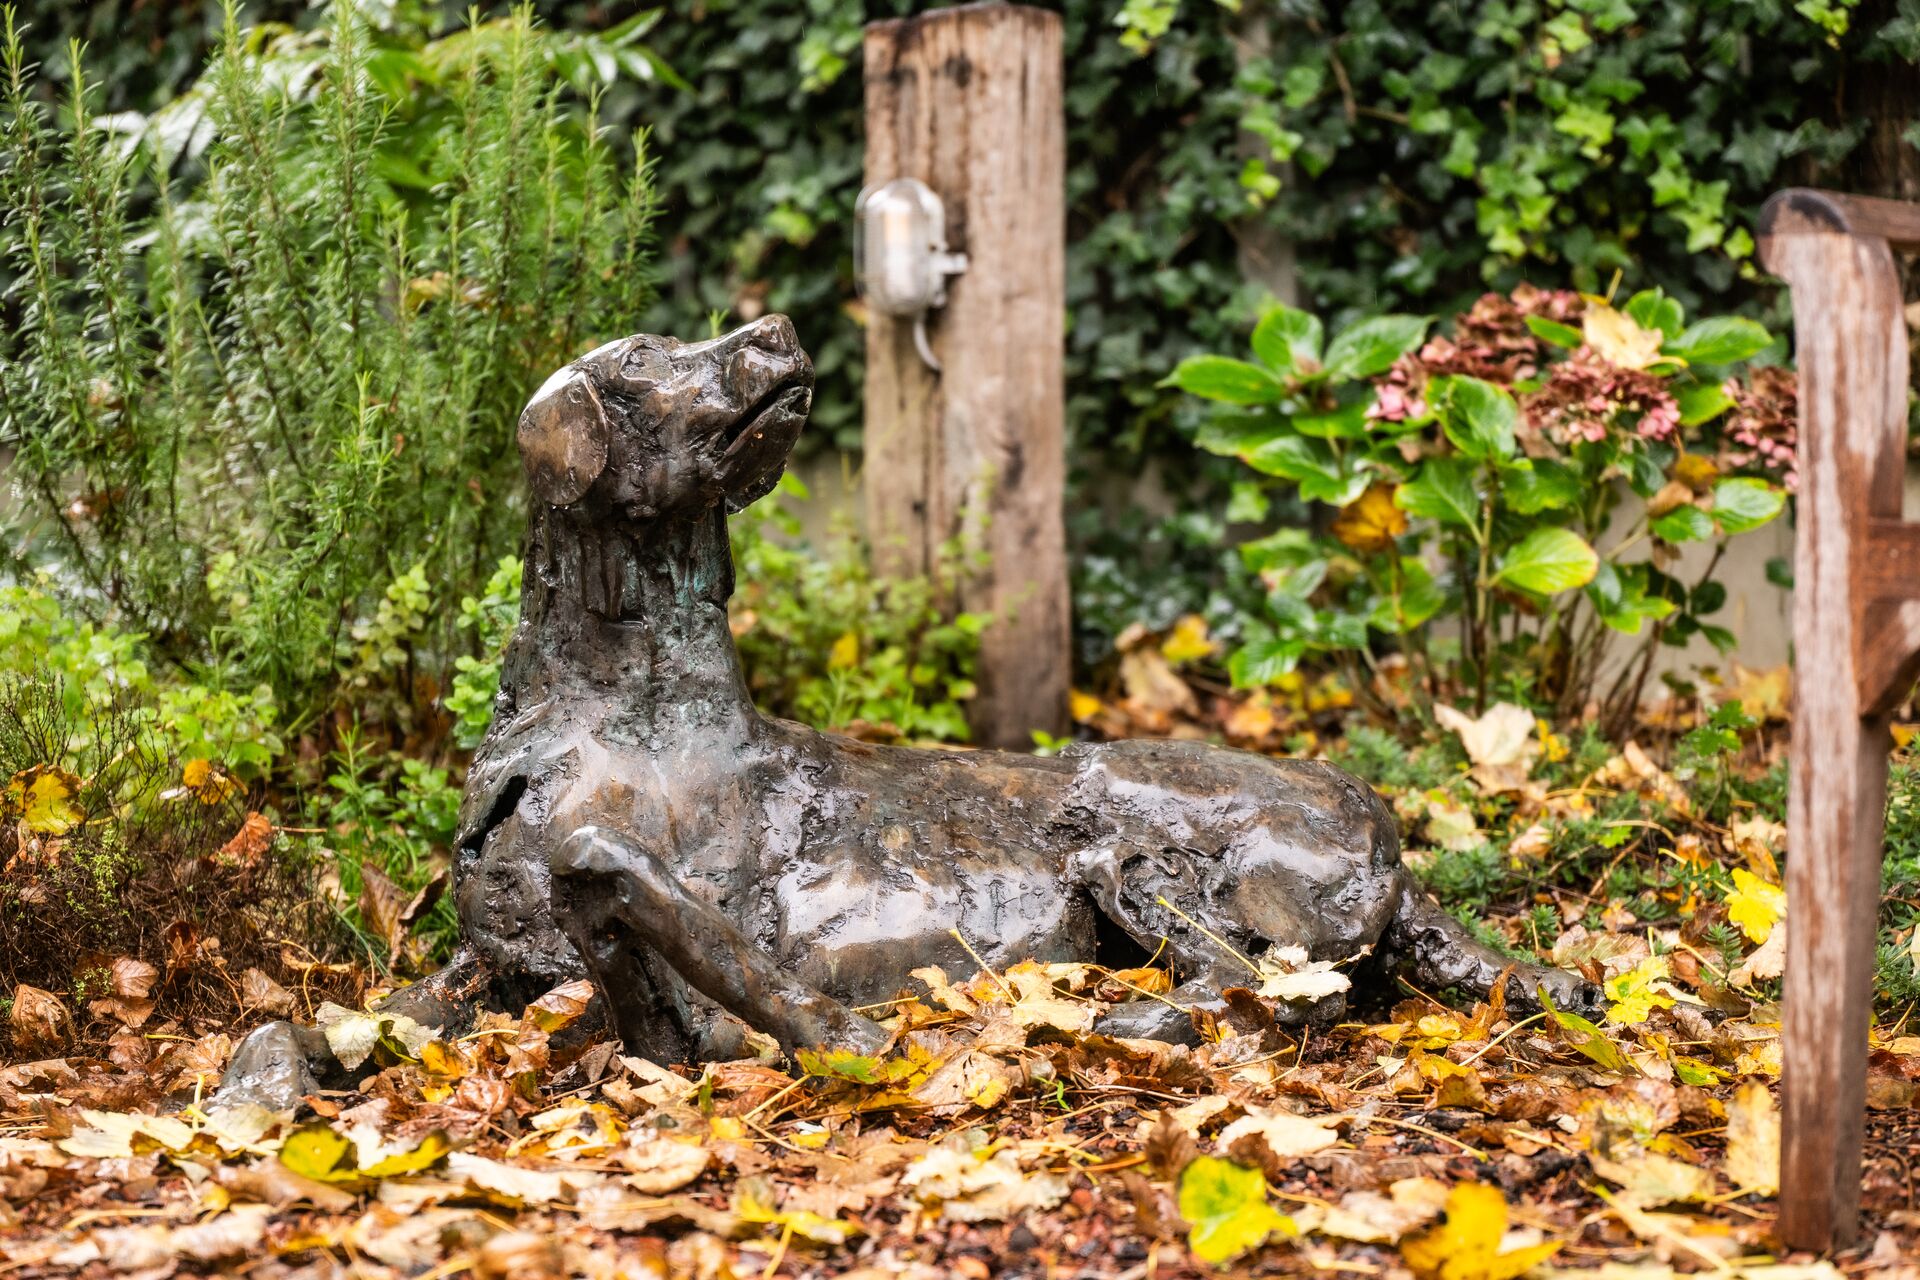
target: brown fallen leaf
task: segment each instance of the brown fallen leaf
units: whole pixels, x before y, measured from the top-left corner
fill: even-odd
[[[592,983],[582,978],[555,987],[527,1007],[523,1018],[543,1032],[551,1033],[567,1026],[584,1014],[595,992]]]
[[[397,955],[407,928],[401,918],[405,905],[398,887],[377,867],[368,862],[361,865],[362,886],[359,903],[362,919],[373,934],[384,943],[390,955]]]
[[[270,820],[258,811],[249,811],[240,828],[218,851],[219,857],[235,860],[249,866],[257,864],[271,846],[274,836],[274,829]]]
[[[243,1003],[247,1010],[284,1015],[295,1013],[296,1003],[293,994],[257,967],[250,967],[241,974],[240,984]]]
[[[411,929],[433,908],[444,894],[450,883],[450,867],[442,865],[419,890],[400,912],[400,924],[407,929]]]
[[[347,1212],[357,1203],[357,1197],[349,1192],[304,1176],[289,1169],[277,1159],[269,1158],[244,1165],[222,1164],[213,1167],[213,1180],[236,1197],[269,1205],[277,1209],[304,1202],[324,1212]]]
[[[50,992],[22,983],[14,988],[10,1018],[11,1033],[15,1047],[27,1053],[52,1053],[62,1048],[72,1033],[71,1017],[64,1003]]]
[[[499,1233],[486,1241],[475,1255],[472,1268],[475,1275],[485,1280],[559,1280],[569,1274],[559,1241],[551,1235],[522,1230],[512,1230]]]

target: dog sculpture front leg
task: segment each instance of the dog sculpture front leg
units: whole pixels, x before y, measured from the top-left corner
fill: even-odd
[[[780,971],[777,960],[745,936],[715,907],[687,891],[660,858],[616,833],[590,826],[579,829],[556,849],[550,860],[554,915],[571,936],[615,1012],[622,1038],[637,1047],[650,1039],[648,1028],[627,1025],[620,990],[623,972],[609,970],[606,928],[624,926],[639,946],[657,956],[690,986],[755,1029],[772,1035],[783,1050],[839,1048],[874,1054],[884,1047],[889,1036],[875,1023],[848,1010],[843,1004]]]

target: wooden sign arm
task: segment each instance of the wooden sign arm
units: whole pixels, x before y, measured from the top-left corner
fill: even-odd
[[[1865,545],[1859,558],[1857,581],[1863,607],[1858,672],[1861,701],[1869,716],[1889,716],[1920,681],[1920,522],[1877,518],[1869,520]]]

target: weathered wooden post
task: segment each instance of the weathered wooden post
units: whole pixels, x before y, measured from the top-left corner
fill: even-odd
[[[1883,844],[1890,712],[1912,687],[1920,664],[1920,524],[1902,522],[1908,374],[1907,329],[1892,248],[1920,249],[1920,206],[1796,188],[1775,194],[1761,213],[1759,244],[1764,263],[1792,287],[1800,391],[1799,480],[1793,601],[1796,680],[1789,802],[1788,935],[1782,1044],[1783,1148],[1778,1235],[1791,1246],[1823,1251],[1849,1243],[1856,1232],[1861,1177],[1865,1084]]]
[[[868,26],[864,39],[867,184],[907,177],[924,181],[945,204],[949,248],[968,257],[966,270],[949,281],[949,302],[925,320],[941,372],[930,369],[916,348],[912,320],[871,312],[868,321],[863,485],[869,533],[882,571],[918,575],[935,569],[943,544],[967,531],[990,559],[960,589],[957,607],[995,617],[981,644],[979,692],[969,712],[976,742],[992,747],[1027,748],[1031,729],[1064,732],[1070,663],[1069,607],[1062,509],[1064,486],[1064,132],[1060,15],[1021,5],[993,3],[954,7]]]

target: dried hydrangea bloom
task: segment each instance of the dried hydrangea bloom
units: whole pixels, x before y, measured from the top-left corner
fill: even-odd
[[[1640,438],[1663,442],[1676,440],[1680,428],[1678,403],[1663,380],[1643,371],[1622,369],[1608,363],[1589,347],[1580,347],[1569,360],[1553,366],[1544,385],[1522,399],[1524,430],[1562,444],[1602,441],[1614,426],[1630,426]]]
[[[1724,452],[1721,462],[1724,470],[1758,465],[1779,475],[1790,492],[1797,488],[1796,454],[1797,448],[1797,378],[1791,370],[1778,367],[1753,368],[1745,385],[1731,377],[1723,386],[1735,403],[1726,422],[1726,435],[1735,447]]]

